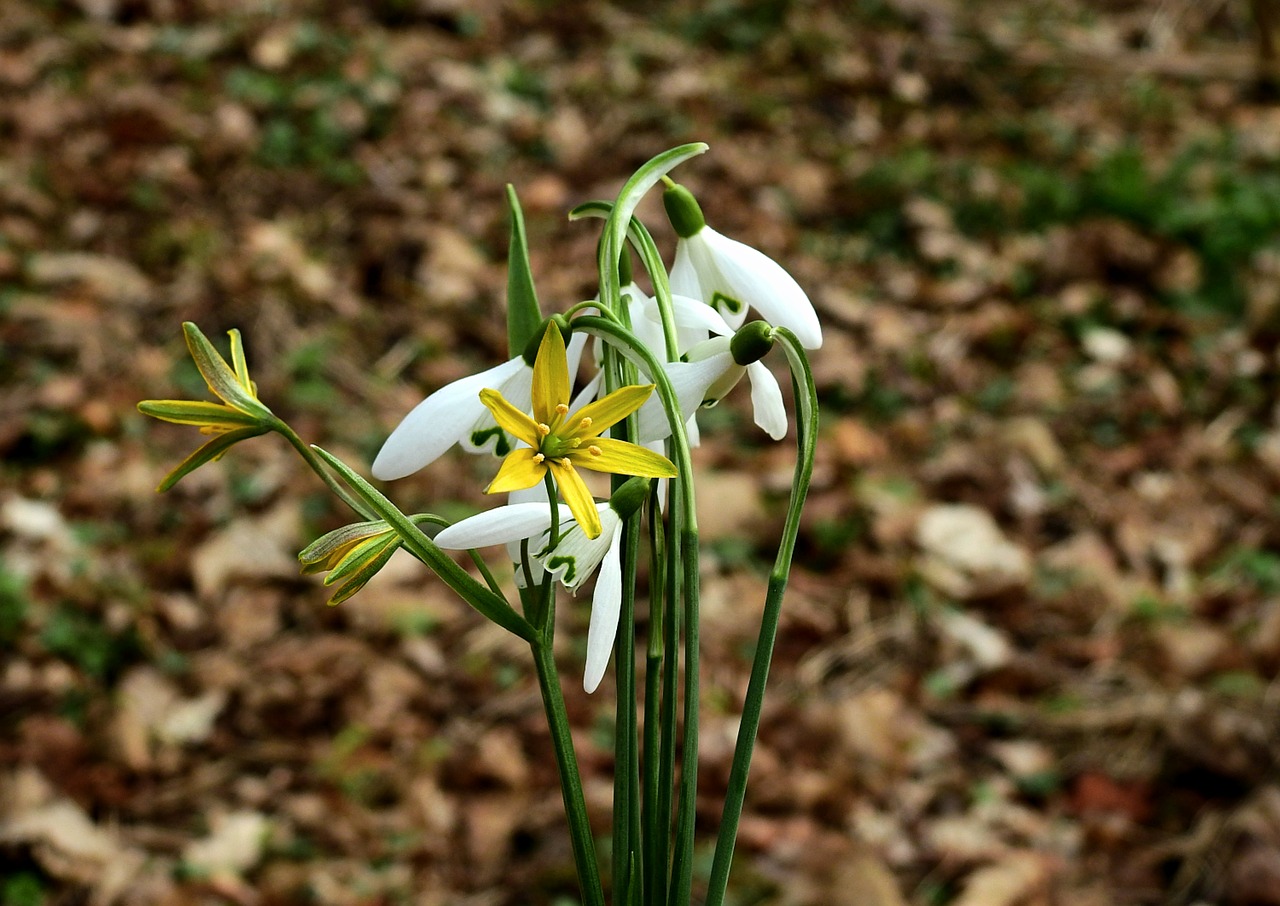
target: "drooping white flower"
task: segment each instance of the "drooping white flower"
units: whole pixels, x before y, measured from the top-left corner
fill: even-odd
[[[617,635],[622,596],[621,545],[623,514],[639,508],[647,494],[648,482],[642,479],[634,479],[617,492],[612,500],[596,504],[601,531],[597,537],[589,539],[583,528],[577,524],[567,506],[559,505],[561,534],[555,547],[548,546],[551,523],[550,509],[545,502],[508,504],[463,520],[441,531],[434,542],[444,549],[461,550],[499,544],[516,544],[527,540],[541,571],[549,572],[570,591],[576,592],[586,580],[598,571],[588,631],[584,687],[587,692],[594,692],[603,678]]]
[[[664,194],[664,204],[678,237],[674,262],[670,274],[672,292],[698,299],[716,308],[735,329],[744,323],[747,308],[755,309],[769,324],[791,330],[806,349],[818,349],[822,344],[822,332],[814,307],[802,288],[780,265],[756,249],[724,236],[706,225],[701,211],[691,193],[674,183]]]
[[[511,449],[511,441],[497,425],[480,399],[479,392],[484,389],[496,390],[520,409],[531,407],[532,365],[522,356],[518,356],[502,364],[443,386],[417,405],[392,432],[375,458],[370,472],[379,480],[391,480],[407,476],[431,463],[456,443],[473,454],[489,450],[503,455]],[[571,373],[575,372],[587,337],[576,334],[569,339],[567,354]]]
[[[621,559],[622,517],[607,502],[597,504],[601,529],[601,534],[592,540],[577,523],[561,536],[555,547],[536,554],[539,563],[574,593],[588,577],[599,568],[599,574],[593,595],[584,674],[584,689],[589,693],[594,692],[604,676],[617,634],[621,609],[622,587]]]

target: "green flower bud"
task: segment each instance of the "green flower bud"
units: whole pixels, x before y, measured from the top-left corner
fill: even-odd
[[[690,191],[678,184],[673,184],[663,193],[663,202],[669,220],[678,237],[687,239],[699,233],[705,226],[705,219],[698,203]]]
[[[730,342],[730,350],[736,364],[744,367],[762,359],[774,346],[774,328],[763,320],[756,320],[743,326],[735,333]]]
[[[621,518],[625,519],[638,511],[645,501],[649,493],[650,479],[641,477],[633,477],[623,484],[614,492],[609,501],[609,505]]]

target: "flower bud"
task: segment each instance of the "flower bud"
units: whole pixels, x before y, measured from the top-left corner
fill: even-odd
[[[609,505],[621,518],[626,519],[640,509],[648,496],[650,484],[650,479],[641,477],[633,477],[619,487],[610,497]]]
[[[730,350],[736,363],[744,367],[762,359],[774,346],[774,328],[762,319],[746,324],[736,332],[730,341]]]
[[[663,193],[663,203],[670,222],[678,237],[686,239],[698,234],[705,226],[705,219],[698,203],[690,191],[681,185],[673,184]]]

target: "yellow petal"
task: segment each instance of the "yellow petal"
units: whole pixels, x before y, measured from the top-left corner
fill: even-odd
[[[540,423],[551,425],[556,417],[556,406],[569,404],[570,384],[564,340],[558,328],[552,323],[547,325],[534,362],[532,388],[532,406],[535,419]]]
[[[232,328],[228,333],[230,340],[232,364],[237,379],[250,393],[256,397],[256,391],[254,383],[249,376],[240,330]]]
[[[480,391],[480,399],[493,416],[497,424],[509,433],[533,447],[538,447],[542,438],[535,422],[526,414],[507,401],[498,391],[486,388]]]
[[[241,384],[235,372],[225,361],[193,322],[184,322],[184,335],[194,362],[211,391],[230,406],[261,418],[270,418],[272,414],[253,394],[250,390]]]
[[[640,446],[623,441],[607,438],[596,438],[571,452],[569,457],[576,466],[595,471],[651,478],[671,478],[678,474],[675,465],[664,456]]]
[[[650,396],[655,385],[630,385],[623,387],[584,407],[572,416],[571,429],[562,433],[568,437],[595,437],[640,408]],[[583,419],[591,419],[589,426],[579,427]]]
[[[520,448],[509,454],[504,460],[498,473],[484,492],[488,494],[506,492],[530,488],[542,480],[547,470],[547,465],[534,450],[527,448]]]
[[[594,499],[580,476],[571,464],[564,464],[558,460],[548,460],[561,495],[570,509],[576,521],[589,539],[595,539],[600,535],[602,528]]]

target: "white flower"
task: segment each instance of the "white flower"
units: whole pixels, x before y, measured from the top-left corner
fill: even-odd
[[[546,544],[551,525],[550,508],[544,501],[509,504],[468,518],[444,529],[435,538],[435,543],[443,549],[462,550],[500,544],[512,545],[527,540],[537,542],[542,548],[532,555],[544,571],[549,572],[573,593],[599,568],[599,575],[594,592],[588,632],[584,690],[594,692],[603,678],[616,637],[621,607],[622,584],[620,547],[622,518],[608,502],[596,503],[602,530],[596,538],[590,540],[576,523],[567,505],[559,504],[559,522],[564,529],[555,548],[547,549]]]
[[[532,368],[521,355],[505,363],[445,385],[427,397],[404,418],[384,443],[371,468],[372,474],[380,480],[391,480],[407,476],[431,463],[456,443],[473,454],[490,449],[502,455],[511,448],[511,441],[497,425],[478,395],[483,388],[496,390],[518,407],[527,410],[531,405]],[[586,338],[576,333],[568,343],[567,355],[571,374],[575,372]]]
[[[678,235],[675,258],[670,275],[672,293],[696,298],[718,309],[732,327],[738,328],[744,322],[747,308],[755,309],[769,324],[790,329],[806,349],[818,349],[822,344],[821,327],[812,304],[799,284],[777,263],[759,251],[722,235],[706,225],[696,201],[685,188],[673,185],[663,194],[668,214]]]

